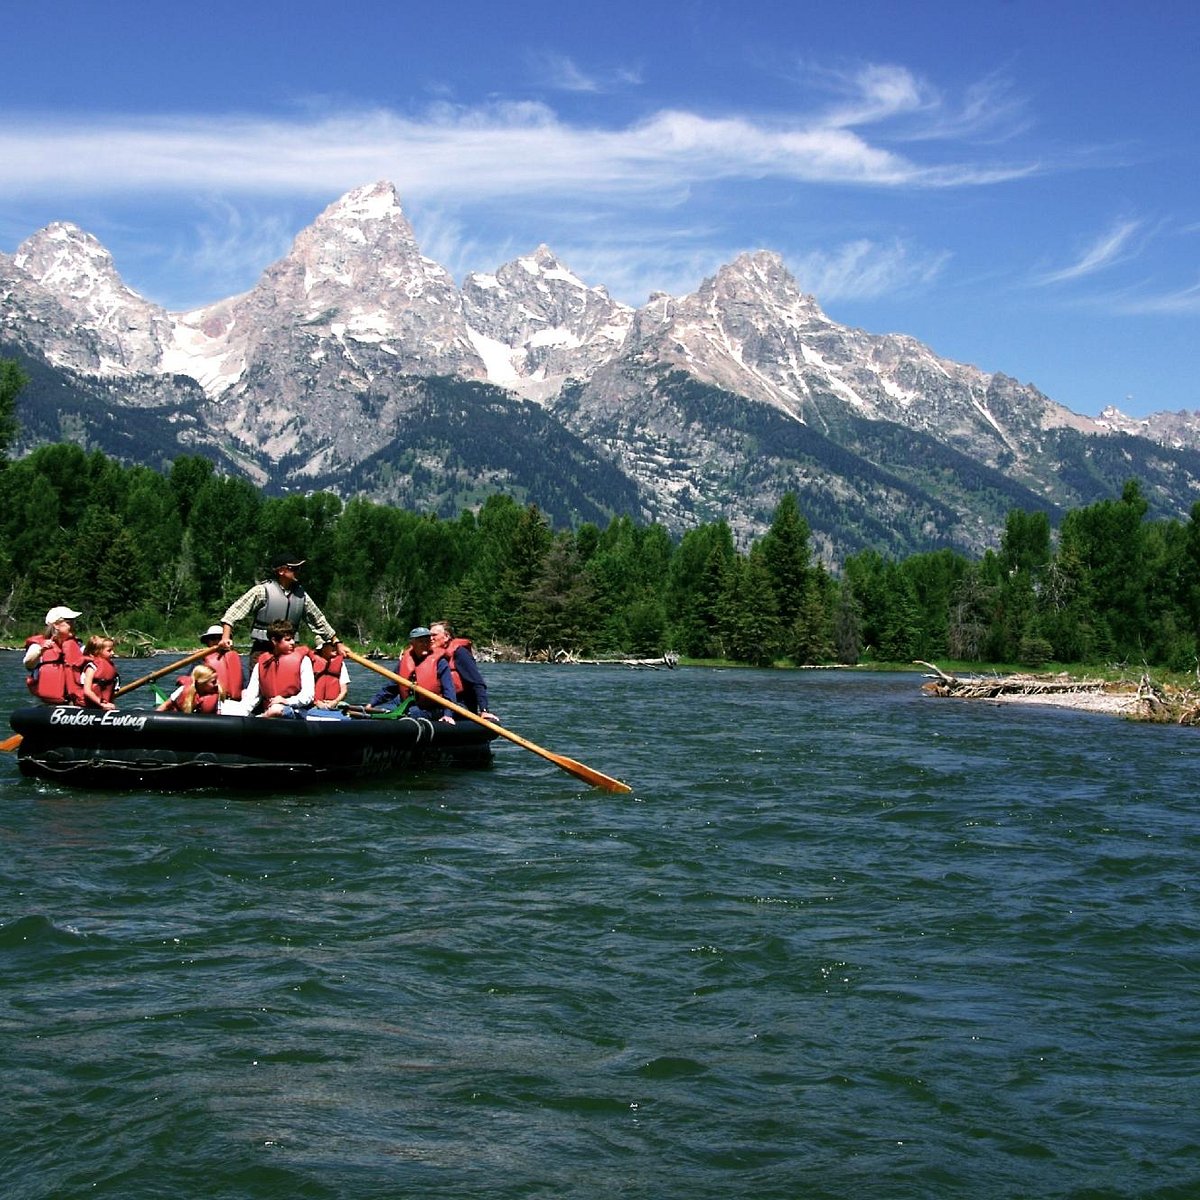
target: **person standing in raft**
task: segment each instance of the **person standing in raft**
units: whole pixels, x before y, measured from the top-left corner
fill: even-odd
[[[201,644],[210,648],[210,653],[203,658],[202,663],[216,672],[219,684],[224,694],[222,698],[240,700],[243,688],[243,664],[237,652],[231,648],[221,649],[225,639],[225,631],[221,624],[212,624],[200,637]]]
[[[187,714],[212,715],[221,712],[221,702],[225,700],[217,669],[202,663],[194,667],[190,676],[173,692],[169,698],[158,705],[156,711],[163,712],[178,712]]]
[[[48,611],[45,618],[45,633],[27,638],[23,663],[28,674],[25,685],[38,700],[50,705],[80,705],[83,701],[80,673],[83,665],[83,651],[74,633],[74,621],[81,613],[66,606],[55,606]]]
[[[318,635],[312,655],[312,664],[314,676],[315,696],[314,707],[327,710],[333,710],[346,700],[349,688],[349,675],[344,654],[340,653],[335,643],[325,640]]]
[[[410,631],[409,645],[400,658],[395,673],[453,702],[457,699],[448,659],[433,649],[431,630],[426,627],[416,627]],[[412,689],[390,680],[376,695],[365,708],[368,713],[389,712],[412,694],[416,697],[406,710],[406,716],[453,722],[453,716],[429,697],[412,693]]]
[[[314,704],[315,686],[311,653],[308,647],[296,643],[294,626],[288,620],[276,620],[269,624],[266,631],[272,649],[257,658],[240,702],[227,702],[224,712],[267,717],[302,718],[307,710]]]
[[[271,558],[271,567],[274,577],[256,584],[230,605],[221,619],[223,637],[219,647],[227,651],[232,648],[232,630],[237,621],[252,614],[250,663],[272,650],[267,629],[273,621],[289,620],[295,631],[302,620],[316,633],[336,644],[339,640],[335,631],[320,609],[299,583],[297,573],[307,560],[284,552]]]
[[[117,707],[114,701],[114,694],[120,684],[119,674],[114,659],[114,639],[93,634],[84,647],[84,657],[80,678],[84,708],[113,710]]]
[[[433,650],[446,658],[449,664],[458,703],[484,719],[494,721],[498,720],[488,709],[488,690],[472,651],[472,643],[469,639],[453,636],[452,626],[446,621],[440,620],[430,624]]]

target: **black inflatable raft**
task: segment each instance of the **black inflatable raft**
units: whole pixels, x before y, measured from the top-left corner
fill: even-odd
[[[152,710],[100,711],[66,707],[32,707],[14,711],[9,718],[13,730],[23,736],[18,751],[19,770],[26,775],[85,787],[297,787],[316,782],[406,772],[436,766],[485,766],[491,763],[492,731],[466,719],[454,724],[405,717],[384,719],[275,719],[159,713]]]

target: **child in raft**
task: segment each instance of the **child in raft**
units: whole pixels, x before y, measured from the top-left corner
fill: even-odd
[[[226,696],[215,669],[201,663],[194,668],[189,679],[181,684],[167,699],[157,706],[158,712],[175,712],[202,715],[219,714],[221,703]]]
[[[83,663],[80,678],[83,697],[82,706],[91,709],[115,710],[114,696],[120,682],[117,666],[114,661],[114,639],[94,634],[88,640],[83,651]]]

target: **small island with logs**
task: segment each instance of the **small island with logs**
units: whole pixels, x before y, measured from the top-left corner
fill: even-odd
[[[1076,678],[1066,674],[954,675],[923,659],[915,662],[934,673],[922,686],[922,691],[932,696],[1003,703],[1041,704],[1120,716],[1133,720],[1184,725],[1200,725],[1200,680],[1193,689],[1154,681],[1146,673],[1136,680],[1126,679]]]

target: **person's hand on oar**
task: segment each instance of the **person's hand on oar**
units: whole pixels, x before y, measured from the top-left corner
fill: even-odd
[[[488,719],[383,667],[346,647],[345,655],[356,663],[373,671],[453,712],[487,728],[501,736],[537,754],[578,778],[592,785],[613,793],[628,793],[632,791],[630,786],[565,756],[556,754],[500,726],[494,718]]]

